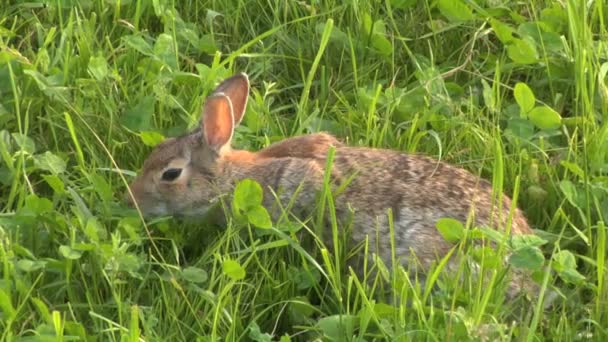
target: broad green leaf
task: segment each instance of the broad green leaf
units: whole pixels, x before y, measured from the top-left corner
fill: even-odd
[[[0,51],[0,65],[3,65],[10,62],[11,61],[19,58],[22,56],[19,54],[15,52],[17,51],[6,51],[2,50],[4,51]],[[3,28],[0,27],[1,32]]]
[[[288,309],[291,315],[297,319],[303,319],[308,318],[314,315],[316,310],[315,311],[315,306],[310,303],[309,299],[305,296],[298,296],[291,299],[289,303]]]
[[[56,194],[65,194],[65,187],[64,183],[58,176],[54,175],[42,175],[42,177],[53,190]]]
[[[507,52],[508,50],[508,55],[515,63],[522,64],[532,64],[538,62],[538,54],[534,45],[526,40],[514,38],[512,43],[508,45]]]
[[[126,253],[122,254],[115,258],[118,263],[116,270],[117,271],[136,272],[142,265],[143,261],[138,255],[131,253]]]
[[[551,108],[547,106],[538,106],[533,109],[528,113],[528,117],[532,123],[539,128],[543,130],[549,130],[556,129],[560,127],[562,118],[556,111]]]
[[[222,264],[222,269],[224,273],[225,274],[233,280],[236,281],[244,279],[246,275],[245,269],[236,261],[231,259],[226,259]]]
[[[22,256],[31,259],[36,259],[36,256],[27,248],[19,244],[15,243],[12,246],[12,250],[14,251],[15,255]]]
[[[163,135],[157,132],[153,131],[144,131],[139,133],[139,135],[143,143],[147,146],[149,146],[153,147],[161,143],[165,138]]]
[[[79,259],[82,255],[82,252],[73,249],[69,246],[65,245],[63,245],[59,247],[59,251],[62,256],[68,259],[73,260]]]
[[[427,95],[428,94],[440,94],[444,93],[445,89],[445,83],[442,77],[439,69],[434,66],[430,65],[427,67],[422,68],[415,72],[416,77],[417,77],[421,84],[425,84],[426,91],[428,91]],[[439,120],[444,121],[441,117]]]
[[[541,12],[540,17],[543,23],[544,23],[549,27],[551,31],[559,34],[563,34],[568,26],[568,15],[565,9],[561,5],[557,3],[553,3],[552,7],[544,8]]]
[[[537,185],[532,185],[526,189],[527,192],[531,199],[535,201],[540,202],[546,199],[548,195],[548,192],[541,187]]]
[[[47,198],[43,198],[39,197],[34,194],[31,194],[26,197],[25,202],[25,208],[38,215],[39,215],[53,211],[53,203],[49,200]]]
[[[72,211],[78,216],[83,219],[87,219],[93,216],[88,206],[78,192],[74,190],[75,189],[71,187],[67,187],[67,192],[71,197],[75,205],[72,207]]]
[[[361,24],[363,28],[363,30],[366,36],[370,36],[373,32],[372,31],[373,21],[371,16],[370,13],[363,13],[361,20]]]
[[[74,321],[68,321],[64,321],[64,325],[66,333],[63,338],[64,341],[68,340],[68,338],[72,339],[76,339],[82,341],[90,340],[90,338],[87,334],[87,331],[82,323]],[[132,317],[131,320],[131,332],[132,336],[135,331],[133,327],[135,324],[139,324],[139,320]],[[136,311],[140,309],[136,305],[131,306],[132,311]],[[132,338],[128,341],[134,341],[139,340],[136,338]],[[138,331],[136,336],[140,336]]]
[[[17,146],[24,152],[28,154],[33,154],[36,150],[36,146],[34,140],[27,136],[19,133],[14,133],[11,135]]]
[[[198,48],[198,42],[199,38],[197,30],[193,27],[190,27],[183,22],[179,21],[179,25],[176,25],[178,29],[177,34],[178,38],[183,39],[181,40],[178,39],[178,44],[181,44],[185,42],[194,47]]]
[[[497,256],[496,250],[490,247],[477,247],[472,250],[472,255],[475,261],[481,265],[482,263],[484,268],[495,269],[499,267],[501,263],[501,259]]]
[[[335,26],[333,26],[329,36],[329,41],[342,47],[347,47],[349,43],[348,35]],[[316,33],[320,36],[322,36],[326,29],[327,23],[323,22],[316,24],[315,29]]]
[[[559,182],[559,187],[561,191],[569,202],[573,205],[577,207],[578,207],[577,199],[578,195],[576,187],[571,181],[567,180],[563,180]]]
[[[496,103],[493,89],[485,79],[481,79],[483,90],[482,94],[484,101],[485,104],[491,112],[495,112],[496,110]]]
[[[532,234],[520,234],[511,236],[511,243],[512,247],[516,250],[525,247],[539,247],[549,242],[536,235]]]
[[[181,275],[185,280],[190,282],[197,283],[204,283],[208,278],[208,274],[205,270],[195,267],[187,267],[182,270]]]
[[[34,156],[34,160],[36,167],[43,170],[48,171],[55,175],[63,173],[66,169],[66,162],[61,158],[49,151],[46,151],[45,153]]]
[[[218,17],[223,17],[224,15],[224,14],[207,8],[206,19],[209,23],[211,23]]]
[[[34,261],[27,259],[20,259],[17,263],[17,267],[21,270],[25,272],[32,272],[37,271],[45,267],[46,263],[45,261],[37,261],[39,260]]]
[[[564,281],[575,284],[580,283],[586,279],[586,278],[577,271],[577,267],[575,257],[569,250],[563,250],[553,255],[553,267]]]
[[[91,75],[97,80],[100,81],[107,77],[108,71],[108,66],[105,58],[100,56],[98,57],[92,57],[89,59],[88,70]]]
[[[555,263],[554,267],[556,267],[556,270],[560,270],[572,268],[576,268],[576,262],[575,257],[573,253],[567,250],[562,250],[553,255],[553,259]]]
[[[0,184],[4,185],[5,186],[10,186],[12,183],[14,179],[14,172],[3,166],[0,166]]]
[[[446,241],[455,243],[461,240],[464,236],[464,229],[463,224],[459,221],[455,219],[449,218],[442,218],[437,221],[436,226],[438,230],[442,236]]]
[[[111,185],[108,182],[107,178],[99,174],[95,173],[89,175],[89,179],[95,191],[104,202],[109,202],[113,200],[114,192]]]
[[[348,315],[334,315],[322,318],[317,322],[317,326],[322,330],[323,335],[331,341],[344,341],[349,340],[354,334],[359,322],[358,317],[354,315]]]
[[[319,272],[314,269],[310,269],[298,268],[290,266],[288,270],[288,274],[289,278],[296,286],[298,290],[304,290],[312,288],[320,282],[320,276]],[[306,310],[310,310],[310,306],[306,306]]]
[[[527,22],[523,23],[518,27],[517,32],[519,36],[528,38],[534,41],[537,46],[542,46],[544,51],[560,54],[565,54],[569,53],[564,50],[564,44],[559,34],[552,32],[549,26],[542,22]]]
[[[234,193],[233,204],[236,209],[245,213],[249,212],[249,208],[260,206],[262,204],[263,196],[263,192],[262,188],[259,183],[251,179],[244,179],[237,184]]]
[[[518,268],[527,269],[535,271],[541,269],[545,260],[541,250],[537,247],[530,246],[526,246],[513,251],[509,259],[509,263]]]
[[[73,249],[83,252],[86,251],[91,251],[95,250],[100,246],[95,244],[89,243],[75,243],[73,247]]]
[[[393,47],[391,43],[385,36],[380,34],[374,33],[371,38],[371,43],[374,49],[384,56],[389,55],[394,51]]]
[[[379,20],[374,21],[374,33],[385,35],[386,33],[386,25],[382,19],[377,19]]]
[[[524,83],[518,82],[514,88],[514,96],[516,101],[520,108],[521,113],[525,114],[533,109],[536,101],[534,94],[530,88]]]
[[[475,18],[471,10],[463,1],[459,0],[439,0],[437,5],[442,15],[443,15],[449,20],[453,22],[466,21],[473,20]]]
[[[498,243],[502,243],[505,238],[505,234],[498,230],[492,228],[482,227],[475,227],[469,232],[468,236],[475,239],[486,239],[486,240]]]
[[[490,23],[496,35],[501,42],[506,45],[507,44],[511,43],[513,41],[513,37],[514,29],[500,21],[495,19],[490,19]]]
[[[155,43],[154,48],[154,54],[162,61],[173,70],[177,69],[178,65],[176,53],[176,49],[173,38],[173,36],[163,33],[158,36],[158,37]]]
[[[23,71],[23,73],[29,76],[33,79],[40,90],[44,92],[45,91],[50,87],[48,78],[44,75],[37,71],[32,69],[27,69]]]
[[[208,34],[200,37],[198,44],[198,48],[200,52],[211,54],[214,54],[218,49],[217,45],[214,39],[214,35]]]
[[[269,214],[264,206],[258,205],[248,209],[246,214],[249,222],[250,223],[259,228],[268,229],[272,227],[272,222]]]
[[[586,277],[584,276],[575,269],[566,269],[558,273],[559,277],[565,281],[574,284],[582,284]]]
[[[517,117],[508,120],[507,127],[510,132],[514,135],[522,139],[528,140],[532,138],[535,132],[534,124],[529,120]]]
[[[54,75],[46,76],[33,69],[27,69],[22,71],[23,73],[30,76],[35,82],[39,89],[47,96],[52,99],[60,102],[65,104],[71,102],[71,91],[68,87],[57,85],[62,83],[62,75],[59,73],[55,73]]]
[[[154,53],[152,46],[142,37],[137,35],[130,35],[128,36],[123,36],[122,39],[127,46],[143,54],[151,57]]]
[[[102,233],[105,237],[105,232],[104,228],[97,218],[95,217],[91,217],[87,220],[84,231],[85,235],[89,238],[89,240],[93,242],[98,243],[100,242],[99,236],[101,231]]]
[[[254,321],[249,324],[249,332],[248,337],[249,337],[251,341],[260,342],[272,342],[272,337],[270,334],[266,333],[262,333],[258,324]]]
[[[560,163],[563,167],[580,178],[580,179],[584,179],[585,175],[583,169],[578,165],[574,163],[562,160]]]
[[[125,217],[121,219],[118,223],[118,227],[122,230],[126,232],[126,233],[132,240],[137,241],[139,238],[139,234],[142,229],[142,223],[139,217],[133,216],[128,216],[130,217]]]
[[[151,129],[151,123],[154,112],[155,106],[155,98],[152,96],[145,96],[141,98],[137,103],[126,110],[125,114],[121,117],[121,121],[123,125],[131,130],[136,131],[145,131]]]

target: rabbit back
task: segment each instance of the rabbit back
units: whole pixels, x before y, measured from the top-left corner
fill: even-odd
[[[438,232],[436,224],[441,218],[453,218],[465,223],[471,216],[475,225],[505,230],[510,222],[510,234],[528,234],[532,232],[522,212],[517,208],[511,213],[512,201],[502,194],[501,207],[494,203],[492,184],[463,169],[426,157],[389,150],[350,147],[339,145],[335,146],[335,154],[331,168],[331,185],[338,195],[334,199],[337,217],[345,221],[352,219],[352,239],[355,244],[368,239],[372,252],[378,252],[384,260],[390,260],[391,246],[388,211],[391,210],[396,254],[405,258],[414,253],[424,266],[446,253],[453,245],[445,240]],[[270,192],[280,194],[282,204],[292,201],[292,196],[297,193],[294,208],[300,212],[312,213],[317,191],[322,191],[327,152],[332,144],[324,146],[320,144],[312,146],[305,153],[301,138],[293,141],[285,140],[277,144],[284,146],[300,146],[293,151],[272,146],[248,157],[237,157],[226,170],[234,170],[221,177],[220,183],[233,184],[236,179],[251,178],[259,182],[267,190],[266,203],[270,207],[273,198]],[[330,244],[330,238],[326,236],[325,241]]]

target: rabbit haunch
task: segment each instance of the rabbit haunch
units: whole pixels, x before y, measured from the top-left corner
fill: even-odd
[[[389,265],[391,260],[391,243],[387,210],[391,209],[393,216],[395,251],[405,266],[412,252],[424,268],[445,254],[453,245],[443,239],[436,228],[437,221],[442,218],[453,218],[464,222],[472,216],[476,225],[503,229],[511,222],[510,234],[532,234],[531,230],[525,218],[518,208],[511,214],[511,200],[503,195],[501,207],[494,205],[491,184],[462,169],[422,156],[405,154],[397,151],[345,146],[331,135],[320,133],[286,139],[257,152],[232,150],[230,143],[235,126],[240,122],[245,111],[249,86],[247,75],[239,74],[224,81],[205,101],[200,128],[188,135],[167,140],[158,146],[145,161],[142,172],[130,186],[129,202],[134,200],[145,215],[200,215],[221,196],[229,194],[239,180],[250,178],[260,183],[265,190],[264,203],[270,209],[276,199],[271,192],[277,193],[283,205],[287,204],[297,192],[293,211],[308,214],[314,208],[317,191],[322,190],[327,154],[331,145],[336,148],[331,173],[332,187],[339,188],[346,183],[346,187],[335,197],[336,214],[341,219],[352,219],[351,239],[354,245],[368,239],[371,252],[376,253]],[[511,293],[516,293],[520,286],[512,283]],[[331,238],[324,241],[331,245]]]

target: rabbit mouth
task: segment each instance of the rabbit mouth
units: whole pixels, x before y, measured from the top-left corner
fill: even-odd
[[[145,217],[158,217],[163,216],[171,214],[170,213],[165,203],[159,202],[161,203],[155,203],[154,207],[149,207],[142,210],[142,214],[143,213]]]

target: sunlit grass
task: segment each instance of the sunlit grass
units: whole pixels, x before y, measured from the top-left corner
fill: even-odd
[[[608,216],[608,55],[606,23],[608,7],[601,1],[539,1],[492,7],[491,2],[450,1],[322,2],[280,1],[83,1],[9,1],[0,6],[0,258],[0,338],[7,341],[29,336],[58,340],[74,337],[103,340],[312,340],[316,338],[364,340],[601,340],[608,335],[606,248],[606,220]],[[241,71],[249,73],[253,87],[246,117],[234,135],[235,146],[254,150],[293,135],[328,130],[350,145],[388,148],[429,155],[463,167],[493,182],[496,192],[512,195],[545,241],[543,271],[536,274],[546,294],[553,286],[561,294],[547,310],[540,299],[504,302],[504,266],[482,268],[483,281],[472,275],[465,258],[455,273],[432,272],[427,283],[406,275],[410,271],[366,258],[365,277],[357,277],[345,260],[352,255],[366,255],[367,245],[331,250],[312,233],[329,228],[336,243],[344,239],[338,222],[331,218],[334,199],[329,191],[320,198],[322,218],[285,216],[270,229],[262,231],[229,215],[225,222],[213,218],[225,216],[221,206],[199,221],[164,218],[146,222],[122,205],[122,192],[153,146],[165,137],[181,134],[198,125],[202,101],[219,80]],[[559,121],[534,116],[519,103],[513,91],[518,83],[525,83],[534,94],[533,106],[554,110]],[[454,253],[466,257],[473,251],[464,243],[455,248]],[[506,258],[507,247],[496,255]]]

